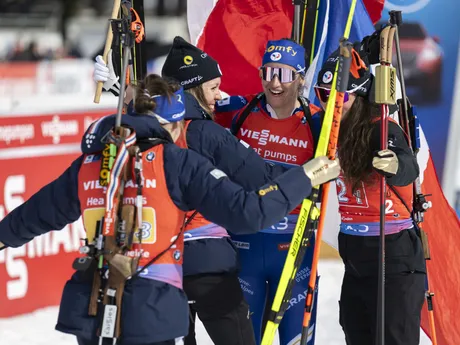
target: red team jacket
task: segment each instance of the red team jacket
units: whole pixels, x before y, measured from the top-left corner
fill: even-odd
[[[370,182],[366,183],[362,182],[359,188],[353,193],[350,185],[345,181],[342,174],[336,181],[336,186],[339,204],[339,211],[341,215],[341,232],[351,235],[366,236],[379,236],[380,226],[379,222],[380,218],[380,195],[379,174],[374,171],[371,175]],[[413,227],[412,220],[409,210],[405,206],[412,207],[413,190],[411,184],[401,187],[391,186],[387,184],[387,190],[385,210],[386,225],[385,230],[385,234],[392,234]]]
[[[139,255],[141,248],[143,253],[139,263],[141,267],[169,247],[179,234],[184,222],[185,212],[180,210],[172,201],[167,189],[163,164],[163,145],[157,145],[142,154],[144,183],[143,194],[143,206],[142,243],[140,247],[138,234],[134,236],[133,250],[125,254],[133,257]],[[106,187],[100,186],[98,178],[101,164],[99,155],[86,155],[80,170],[78,188],[84,227],[90,240],[94,237],[96,222],[105,215],[105,203]],[[183,233],[176,243],[147,269],[141,273],[142,277],[168,283],[182,289],[182,273]],[[136,183],[132,180],[126,183],[123,198],[123,204],[134,204],[136,197]]]
[[[303,120],[304,114],[301,109],[297,109],[291,117],[281,120],[272,118],[266,109],[265,104],[261,100],[243,123],[238,133],[237,137],[252,147],[262,158],[273,163],[293,166],[300,165],[313,158],[315,149],[313,139],[312,130],[307,123]],[[375,182],[364,185],[353,194],[349,185],[345,183],[342,175],[336,181],[339,204],[339,210],[342,220],[341,231],[352,235],[378,235],[380,207],[379,196],[379,184]],[[387,233],[394,233],[411,227],[412,221],[409,212],[396,194],[388,187],[386,206]],[[241,112],[256,95],[246,96],[232,96],[219,102],[216,108],[215,121],[228,129],[236,122]],[[278,233],[293,230],[300,207],[298,207],[286,218],[270,228],[262,231]],[[410,185],[405,187],[394,187],[403,199],[407,205],[412,205],[412,188]],[[313,116],[319,112],[320,108],[310,104],[310,110]],[[378,173],[374,171],[373,178],[377,181]]]
[[[353,194],[351,191],[351,187],[348,183],[344,182],[343,176],[339,176],[336,182],[339,205],[339,211],[341,215],[341,231],[349,234],[358,235],[379,236],[380,204],[380,186],[377,172],[372,172],[372,182],[361,185]],[[386,233],[390,234],[399,232],[410,227],[412,220],[409,212],[402,202],[389,186],[387,186],[386,205]],[[408,206],[412,205],[412,197],[413,193],[411,185],[403,187],[393,187],[403,199]]]
[[[272,118],[266,109],[265,101],[261,100],[257,105],[243,123],[236,137],[246,143],[256,151],[264,160],[277,164],[282,164],[289,167],[301,165],[313,158],[315,149],[314,141],[312,131],[308,123],[304,118],[304,113],[302,109],[296,109],[293,115],[285,119],[276,119]],[[217,103],[215,115],[215,121],[226,128],[230,128],[232,124],[237,120],[242,111],[251,101],[257,95],[244,96],[232,96]],[[300,205],[290,213],[291,214],[270,228],[262,230],[262,232],[277,233],[292,233],[294,229],[300,209]],[[321,109],[310,103],[310,110],[313,115],[319,112]]]

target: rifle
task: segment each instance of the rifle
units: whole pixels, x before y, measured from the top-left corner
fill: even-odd
[[[402,15],[401,11],[389,11],[390,23],[395,26],[395,42],[398,72],[401,85],[402,99],[398,100],[399,108],[399,122],[407,137],[409,146],[413,151],[416,157],[420,149],[420,140],[419,133],[420,125],[417,117],[416,108],[410,104],[406,95],[406,90],[403,75],[403,70],[399,38],[399,33],[398,28],[402,23]],[[424,253],[425,260],[431,260],[427,233],[423,229],[421,224],[424,219],[424,214],[431,206],[431,202],[425,198],[430,194],[423,194],[421,186],[420,177],[417,177],[413,184],[413,205],[412,212],[399,195],[398,196],[412,215],[416,228],[418,234],[421,240]],[[431,336],[433,344],[437,345],[436,329],[435,325],[433,307],[433,300],[434,294],[429,287],[429,278],[428,267],[426,267],[427,273],[427,277],[425,297],[426,297],[430,326]]]
[[[103,139],[105,146],[102,152],[101,167],[99,175],[99,185],[106,187],[105,211],[103,217],[97,221],[94,237],[89,236],[85,241],[85,245],[79,250],[87,257],[76,259],[73,265],[74,269],[89,274],[93,273],[93,284],[88,314],[92,316],[102,315],[101,324],[98,332],[99,344],[103,344],[106,338],[115,345],[121,333],[121,306],[123,293],[126,280],[136,272],[142,251],[135,259],[124,255],[131,249],[136,231],[141,246],[142,242],[142,190],[143,186],[142,169],[142,158],[139,147],[135,146],[136,140],[136,132],[121,126],[121,118],[123,110],[123,94],[119,99],[114,129],[109,131]],[[144,35],[143,25],[139,21],[139,17],[132,7],[132,2],[127,0],[115,0],[111,23],[110,40],[115,46],[119,46],[122,52],[121,90],[125,90],[128,80],[128,68],[132,50],[136,42],[140,44]],[[134,178],[137,184],[136,205],[126,205],[122,203],[125,183],[133,178],[131,170],[134,157]],[[117,5],[120,11],[120,18],[113,18]],[[98,307],[103,304],[103,311],[99,314]],[[136,77],[131,68],[130,79]]]

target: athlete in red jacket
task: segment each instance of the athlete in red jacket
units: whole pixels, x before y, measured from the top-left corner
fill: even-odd
[[[341,176],[336,181],[341,219],[339,238],[339,251],[345,265],[345,270],[340,301],[340,322],[345,333],[347,345],[364,345],[373,344],[376,338],[377,297],[380,200],[379,176],[384,175],[387,183],[385,237],[386,242],[385,279],[385,344],[390,345],[419,345],[421,308],[423,304],[425,288],[425,263],[420,239],[416,234],[411,216],[412,208],[412,183],[419,174],[418,164],[407,143],[405,134],[396,122],[389,121],[388,150],[380,150],[380,111],[378,106],[369,100],[373,79],[369,70],[355,50],[352,56],[360,62],[359,77],[350,73],[348,91],[345,96],[338,146],[338,155],[340,159],[342,170]],[[328,98],[338,53],[334,52],[325,63],[320,71],[315,89],[316,94],[324,109]]]
[[[268,162],[290,168],[303,164],[314,156],[315,142],[321,124],[320,109],[300,96],[305,82],[305,51],[303,47],[288,39],[268,42],[260,70],[260,75],[264,92],[258,95],[240,96],[232,96],[216,103],[215,121],[230,129],[236,137],[251,147]],[[300,209],[296,208],[293,212],[269,227],[256,234],[250,235],[233,234],[232,238],[239,249],[241,266],[240,281],[252,313],[252,319],[257,343],[261,342],[262,324],[266,302],[271,306],[279,281]],[[298,273],[289,306],[279,327],[281,345],[293,344],[300,340],[304,300],[308,285],[314,242],[313,238]],[[315,336],[316,302],[312,314],[311,329],[308,345],[313,345]]]

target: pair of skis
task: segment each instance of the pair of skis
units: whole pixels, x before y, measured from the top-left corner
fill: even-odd
[[[391,66],[393,45],[393,40],[395,32],[395,27],[392,25],[386,27],[381,31],[380,38],[380,65],[376,67],[375,84],[376,85],[375,102],[381,105],[381,113],[380,126],[381,138],[380,149],[384,150],[388,148],[388,135],[389,105],[396,105],[396,69]],[[377,299],[377,321],[376,344],[385,345],[385,236],[386,198],[387,188],[385,176],[380,175],[379,179],[380,187],[380,227],[379,250],[378,298]]]
[[[293,0],[294,10],[294,15],[292,35],[292,39],[305,47],[305,55],[306,69],[308,69],[314,58],[315,52],[316,30],[318,19],[318,12],[320,0]],[[305,37],[305,32],[312,33],[306,36]],[[302,5],[303,7],[303,14],[302,11]]]
[[[323,187],[321,202],[323,212],[319,212],[315,205],[319,198],[319,186],[314,186],[311,197],[303,201],[297,222],[275,296],[268,318],[261,345],[272,345],[276,331],[289,304],[297,272],[303,260],[307,246],[317,227],[318,227],[316,245],[314,249],[312,269],[310,273],[309,286],[307,292],[302,335],[300,344],[304,345],[308,342],[309,324],[316,285],[316,274],[320,251],[320,246],[325,220],[325,212],[330,183],[325,183]],[[330,159],[335,159],[344,98],[348,83],[349,72],[352,61],[352,44],[347,41],[349,34],[357,0],[353,0],[351,6],[347,23],[343,37],[340,42],[340,57],[335,70],[331,90],[324,117],[319,140],[315,153],[315,157],[328,155]]]

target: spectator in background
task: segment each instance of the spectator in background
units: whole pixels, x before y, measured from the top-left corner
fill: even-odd
[[[176,0],[176,5],[177,3],[175,10],[173,14],[175,16],[181,16],[185,14],[186,12],[186,8],[187,4],[186,0]],[[164,16],[171,15],[167,10],[166,6],[166,1],[164,0],[157,0],[156,15],[159,16]],[[168,1],[169,4],[171,0]]]
[[[38,52],[37,46],[35,41],[31,41],[26,49],[22,50],[23,49],[17,49],[18,45],[15,46],[14,51],[12,55],[9,60],[12,61],[21,61],[36,62],[42,60],[43,58]]]
[[[14,45],[8,52],[6,56],[6,61],[14,61],[16,56],[20,56],[18,55],[21,54],[23,50],[23,46],[21,42],[19,41],[17,41]]]
[[[65,47],[66,53],[66,57],[69,58],[83,58],[83,54],[82,54],[79,46],[78,43],[70,41],[69,40],[66,44],[66,49]]]

